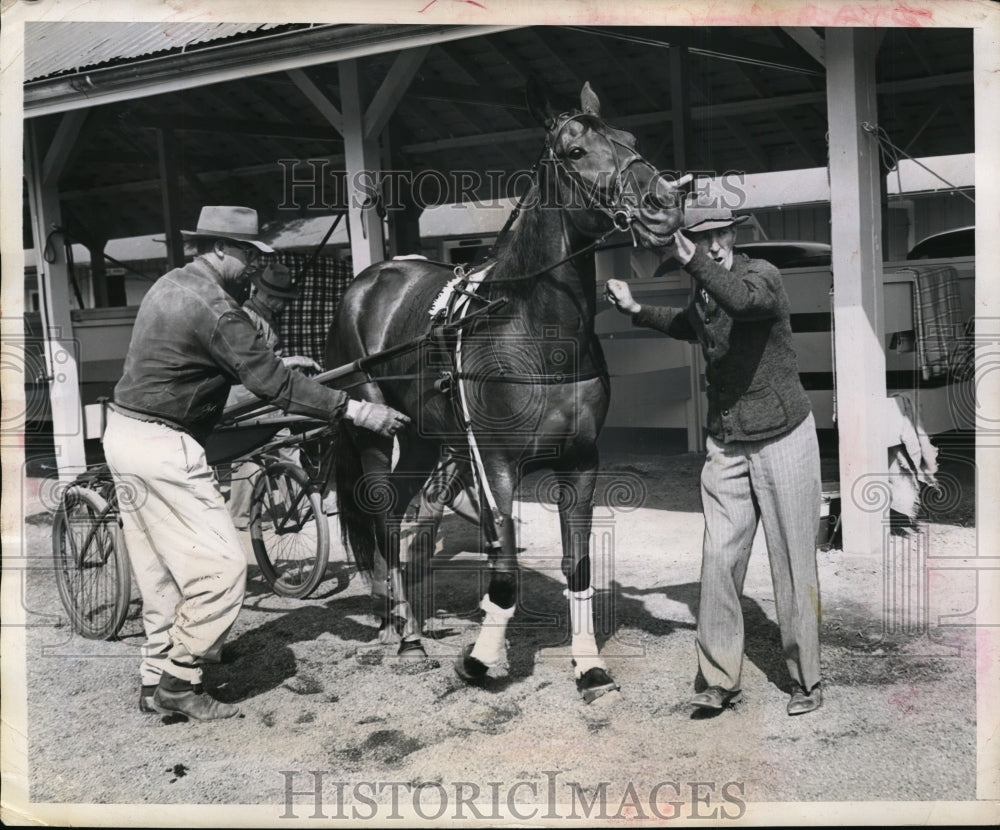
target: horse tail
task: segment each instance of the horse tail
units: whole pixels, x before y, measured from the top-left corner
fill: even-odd
[[[334,474],[342,542],[352,554],[361,572],[372,573],[376,549],[374,521],[371,511],[364,508],[359,498],[363,477],[363,470],[360,453],[355,442],[346,430],[342,430],[337,443]]]

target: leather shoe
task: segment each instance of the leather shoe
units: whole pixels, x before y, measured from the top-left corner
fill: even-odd
[[[741,689],[727,690],[719,686],[712,686],[694,696],[690,701],[690,705],[701,708],[719,710],[738,702],[742,697]]]
[[[157,687],[156,685],[143,685],[141,690],[139,702],[139,710],[143,713],[152,713],[156,715],[157,711],[153,703],[153,696]]]
[[[230,718],[241,713],[238,707],[217,700],[197,686],[175,691],[167,689],[161,684],[156,689],[150,701],[155,712],[166,715],[180,714],[197,721],[209,721]]]
[[[794,685],[787,707],[787,711],[789,715],[799,715],[809,713],[821,707],[823,701],[822,690],[818,683],[808,694],[801,686]]]

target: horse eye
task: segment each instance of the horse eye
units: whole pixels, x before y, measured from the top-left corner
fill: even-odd
[[[577,160],[583,157],[587,153],[584,149],[580,147],[572,147],[567,153],[567,157],[573,160]]]

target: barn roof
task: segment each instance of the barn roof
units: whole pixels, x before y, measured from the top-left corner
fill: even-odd
[[[155,55],[178,54],[199,48],[216,47],[243,35],[302,27],[271,23],[242,23],[166,22],[154,25],[141,22],[70,23],[43,21],[26,22],[25,41],[31,46],[25,50],[25,81],[30,82],[71,72],[118,64]]]
[[[201,204],[249,204],[267,221],[329,215],[343,206],[344,143],[304,90],[318,90],[335,105],[340,99],[339,59],[354,55],[361,63],[361,78],[370,96],[387,77],[401,49],[420,41],[427,50],[384,134],[392,170],[467,172],[480,182],[473,197],[487,200],[515,195],[504,187],[514,172],[529,169],[540,149],[542,135],[523,102],[527,79],[542,78],[567,104],[576,99],[585,80],[599,93],[607,120],[636,134],[641,152],[661,169],[674,170],[676,102],[672,100],[671,53],[686,53],[691,122],[685,169],[718,175],[733,169],[748,174],[821,168],[827,164],[827,108],[822,29],[769,27],[481,27],[377,25],[171,24],[31,23],[25,29],[25,114],[44,141],[56,134],[65,108],[88,106],[60,184],[65,220],[77,224],[80,234],[111,238],[163,232],[160,152],[164,136],[171,137],[183,166],[178,191],[183,226],[195,220]],[[918,158],[974,153],[972,29],[883,29],[877,60],[880,129],[894,146]],[[318,203],[284,208],[291,159],[323,168],[325,189]],[[447,177],[430,202],[455,202],[461,186],[456,177]],[[197,86],[189,78],[207,66],[216,73]],[[124,84],[118,98],[99,95]]]

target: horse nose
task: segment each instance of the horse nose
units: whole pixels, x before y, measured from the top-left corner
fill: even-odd
[[[676,208],[678,204],[678,190],[658,174],[650,182],[648,188],[643,196],[643,207],[653,212],[665,211]]]

